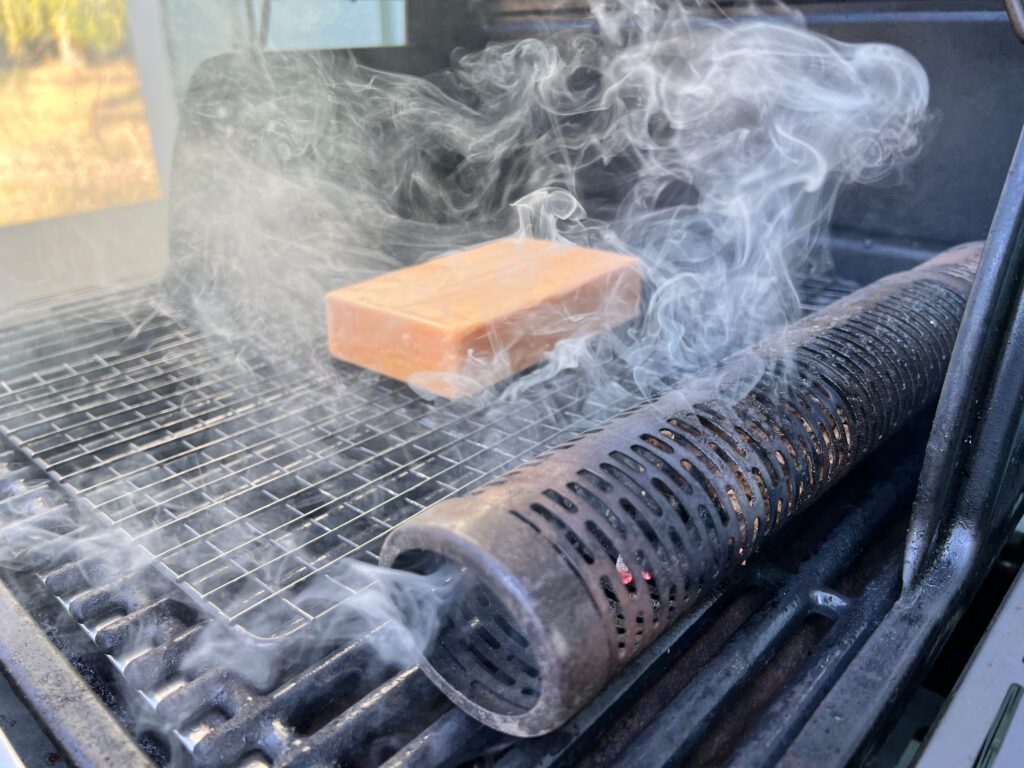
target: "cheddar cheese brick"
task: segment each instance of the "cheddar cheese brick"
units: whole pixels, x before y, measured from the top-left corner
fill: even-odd
[[[472,394],[538,362],[559,341],[610,329],[638,315],[641,289],[641,262],[635,258],[611,252],[527,238],[509,238],[454,253],[330,292],[326,297],[329,350],[333,356],[451,399]]]

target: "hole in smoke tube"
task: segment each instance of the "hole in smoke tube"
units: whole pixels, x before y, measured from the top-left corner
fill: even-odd
[[[423,654],[432,668],[450,685],[480,707],[501,715],[512,716],[528,712],[537,702],[541,685],[538,666],[525,632],[497,596],[467,569],[461,568],[443,556],[423,550],[411,550],[402,553],[393,563],[393,568],[428,576],[438,575],[438,592],[441,596],[437,631]],[[414,606],[400,607],[401,610],[415,610]]]

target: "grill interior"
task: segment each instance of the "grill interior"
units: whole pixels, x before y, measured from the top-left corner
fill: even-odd
[[[673,694],[688,700],[685,725],[669,726],[696,742],[708,734],[712,722],[727,724],[735,717],[748,724],[758,716],[736,706],[750,699],[757,670],[789,644],[792,630],[822,613],[825,631],[801,642],[814,653],[787,665],[796,689],[757,722],[751,738],[764,756],[787,743],[775,727],[784,714],[813,704],[810,690],[829,686],[831,676],[820,677],[819,661],[849,652],[891,604],[897,588],[902,516],[890,516],[893,500],[911,489],[912,472],[897,473],[898,483],[865,483],[883,467],[894,467],[908,450],[902,445],[871,461],[851,487],[870,491],[870,499],[841,498],[821,508],[812,523],[783,550],[762,557],[666,631],[637,662],[624,669],[590,706],[554,735],[513,743],[454,708],[419,670],[381,666],[371,649],[372,633],[355,642],[332,648],[297,647],[287,667],[271,666],[271,675],[252,680],[244,672],[258,666],[261,656],[246,654],[245,669],[226,669],[221,659],[188,660],[202,638],[214,638],[241,653],[244,649],[237,636],[212,622],[173,586],[142,565],[118,569],[73,550],[56,551],[46,543],[25,552],[26,570],[6,579],[51,636],[62,638],[63,651],[159,764],[249,767],[303,765],[312,760],[356,766],[451,766],[470,762],[478,755],[501,754],[500,767],[570,765],[583,749],[612,754],[622,747],[621,734],[607,728],[608,718],[621,716],[636,729],[652,722]],[[3,471],[18,483],[0,488],[0,525],[10,522],[10,511],[30,497],[40,526],[52,519],[72,537],[94,530],[94,514],[76,512],[50,482],[8,446],[0,455]],[[696,694],[710,684],[714,695]]]
[[[121,746],[137,743],[158,763],[187,766],[380,765],[520,767],[703,764],[775,765],[783,755],[794,764],[821,765],[866,743],[867,721],[876,722],[901,687],[889,664],[904,675],[924,652],[913,644],[915,623],[934,635],[956,618],[945,606],[962,597],[966,582],[959,573],[927,582],[924,598],[895,611],[907,518],[902,514],[920,469],[912,440],[886,446],[804,516],[783,547],[774,542],[668,629],[611,681],[596,699],[555,734],[516,742],[486,729],[452,706],[419,671],[380,664],[368,647],[374,633],[329,648],[296,642],[318,611],[285,605],[255,632],[276,641],[266,674],[252,676],[262,658],[222,610],[206,602],[164,562],[133,558],[119,567],[67,543],[101,529],[131,539],[76,488],[0,433],[0,537],[7,537],[25,513],[54,536],[24,543],[17,562],[2,563],[3,602],[39,625],[75,673],[44,667],[37,676],[56,684],[61,676],[82,678],[131,734]],[[1024,111],[1024,93],[1007,74],[1021,57],[1000,6],[969,13],[928,2],[910,9],[868,3],[854,13],[834,3],[806,8],[804,15],[810,26],[849,42],[887,40],[904,46],[923,62],[933,82],[932,107],[942,118],[902,184],[848,188],[839,197],[831,240],[839,263],[862,284],[950,244],[985,237]],[[120,293],[65,296],[0,321],[0,406],[20,414],[26,386],[38,410],[49,400],[61,412],[61,376],[78,382],[76,369],[115,377],[119,351],[134,347],[159,369],[175,334],[198,355],[215,349],[215,362],[235,361],[239,351],[161,318],[152,289],[133,287]],[[498,12],[483,33],[442,2],[409,3],[411,47],[356,54],[421,73],[446,66],[456,28],[474,27],[460,44],[546,33],[553,20],[532,12],[552,5],[544,0],[494,0]],[[154,446],[132,441],[139,466],[165,461],[160,450],[200,452],[194,441],[253,416],[253,432],[262,428],[258,407],[282,383],[289,371],[265,369],[258,357],[247,357],[232,388],[198,381],[224,399],[193,419],[195,434],[163,434]],[[134,393],[183,410],[204,407],[172,370],[161,391],[149,396],[143,381]],[[829,278],[802,286],[807,304],[821,307],[856,286]],[[209,636],[246,663],[232,667],[191,656]],[[35,708],[52,729],[81,714],[64,695],[56,709]],[[232,473],[250,447],[224,432],[225,443],[243,447],[235,456],[218,455],[204,468]],[[387,396],[419,400],[406,390],[389,395],[375,382],[363,381],[366,403]],[[98,423],[81,433],[52,436],[72,450]],[[337,557],[349,546],[332,535],[321,540]],[[305,391],[294,403],[309,402],[317,385],[304,373]],[[247,511],[235,507],[214,513],[229,522]],[[256,481],[278,458],[247,470]],[[275,554],[288,551],[269,536],[260,540]],[[884,632],[890,609],[903,632]],[[92,752],[96,765],[109,758],[109,749]],[[375,543],[367,541],[362,555],[373,562]],[[195,491],[200,506],[214,486]],[[353,371],[335,370],[354,388]],[[20,681],[25,696],[47,701]],[[423,489],[440,487],[427,472]],[[578,24],[578,14],[554,23]],[[988,117],[980,134],[976,115]],[[22,646],[28,664],[37,656]],[[510,452],[508,468],[521,460]]]

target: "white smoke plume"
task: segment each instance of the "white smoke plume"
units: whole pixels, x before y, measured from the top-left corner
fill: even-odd
[[[815,248],[842,183],[877,181],[915,155],[928,101],[927,75],[911,55],[889,45],[845,45],[805,29],[798,16],[715,19],[677,4],[629,0],[594,3],[598,31],[487,45],[482,51],[456,54],[450,69],[427,78],[375,71],[344,57],[308,57],[234,62],[231,77],[244,77],[252,95],[219,104],[220,116],[195,122],[196,134],[221,132],[183,147],[182,159],[200,172],[196,186],[180,185],[174,212],[190,241],[179,247],[179,270],[200,316],[220,332],[251,339],[266,347],[294,350],[298,339],[320,344],[324,331],[319,301],[326,290],[495,237],[524,234],[627,252],[645,261],[652,291],[642,319],[624,333],[564,344],[506,397],[569,366],[585,372],[592,389],[624,384],[647,396],[792,319],[799,312],[795,280],[822,266]],[[622,359],[631,375],[607,378],[609,357]]]

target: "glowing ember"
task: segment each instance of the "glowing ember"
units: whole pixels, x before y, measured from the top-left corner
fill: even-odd
[[[621,554],[620,554],[616,561],[616,569],[619,574],[623,584],[628,585],[632,583],[634,577],[625,562]]]

